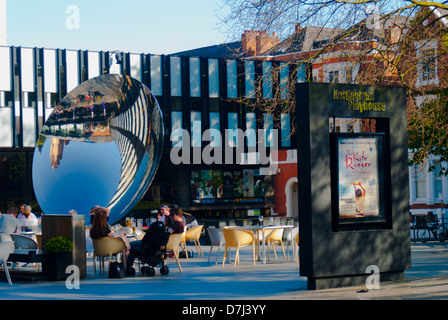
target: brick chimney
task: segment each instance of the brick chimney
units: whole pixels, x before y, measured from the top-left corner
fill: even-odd
[[[255,31],[247,30],[241,36],[242,47],[242,51],[247,52],[245,56],[255,56],[260,54],[269,49],[280,42],[275,32],[271,35],[273,36],[269,36],[266,31]]]

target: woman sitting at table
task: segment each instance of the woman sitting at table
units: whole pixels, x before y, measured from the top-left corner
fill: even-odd
[[[114,234],[110,229],[108,223],[108,217],[110,210],[104,207],[96,206],[93,210],[93,219],[92,224],[90,230],[90,237],[93,239],[99,239],[103,237],[110,237],[117,238]],[[126,256],[130,255],[129,254],[129,244],[126,238],[122,237],[118,237],[122,238],[126,245]]]
[[[183,216],[183,212],[178,206],[174,206],[174,207],[170,209],[170,219],[171,223],[168,227],[168,232],[176,234],[177,233],[183,233],[184,231],[184,223],[182,218]]]

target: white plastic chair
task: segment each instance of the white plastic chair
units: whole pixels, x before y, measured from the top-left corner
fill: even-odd
[[[288,257],[289,255],[289,246],[291,246],[293,253],[293,258],[297,260],[297,249],[298,251],[297,245],[296,238],[299,232],[299,227],[296,227],[292,229],[291,230],[287,236],[287,240],[289,241],[288,248]]]
[[[224,235],[222,231],[222,229],[214,228],[207,228],[207,230],[211,243],[210,251],[208,261],[209,264],[212,251],[215,246],[218,246],[218,250],[215,264],[217,264],[222,244],[223,245],[225,245],[225,240]]]
[[[182,269],[179,260],[179,248],[181,239],[185,236],[185,231],[184,233],[172,234],[170,234],[168,243],[165,245],[166,250],[170,250],[173,251],[175,260],[177,263],[180,272],[182,272]]]
[[[12,283],[7,265],[7,261],[9,257],[9,256],[14,250],[14,244],[11,240],[6,242],[0,242],[0,264],[2,264],[4,268],[7,279],[9,284],[12,285]]]
[[[92,238],[90,236],[90,229],[86,229],[85,232],[86,250],[86,256],[87,258],[90,254],[93,257],[94,250]]]
[[[21,250],[36,250],[36,254],[39,250],[39,246],[36,240],[33,239],[27,236],[18,234],[10,234],[11,238],[14,243],[14,249]],[[39,263],[36,263],[36,271],[37,273],[39,267]]]
[[[38,244],[35,240],[27,236],[18,234],[10,234],[11,238],[14,243],[14,249],[34,249],[38,250],[39,249]]]

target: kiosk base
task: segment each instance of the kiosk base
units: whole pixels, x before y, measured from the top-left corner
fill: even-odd
[[[362,274],[358,275],[345,275],[341,276],[321,277],[318,278],[314,277],[308,277],[307,282],[308,290],[318,290],[343,287],[354,286],[366,285],[369,280],[371,275],[367,274]],[[404,272],[388,272],[384,273],[379,273],[379,285],[381,285],[381,282],[395,281],[404,280]]]

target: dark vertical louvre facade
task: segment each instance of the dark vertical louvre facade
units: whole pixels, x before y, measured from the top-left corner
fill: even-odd
[[[156,97],[162,109],[165,128],[164,154],[157,176],[147,193],[130,215],[147,215],[162,204],[176,204],[202,218],[217,219],[245,217],[254,210],[268,216],[273,205],[273,176],[263,174],[263,166],[257,163],[238,165],[234,154],[234,164],[224,164],[224,154],[222,164],[193,164],[191,159],[190,164],[173,165],[170,159],[170,152],[173,145],[170,136],[174,129],[186,129],[198,145],[191,146],[201,152],[209,142],[200,139],[204,130],[215,129],[221,133],[223,146],[225,137],[225,130],[234,127],[246,131],[248,123],[248,113],[255,115],[257,129],[264,129],[264,115],[260,109],[248,107],[244,100],[248,86],[262,85],[264,81],[257,81],[263,74],[261,61],[252,62],[254,83],[247,83],[251,77],[246,71],[247,61],[197,57],[185,57],[117,52],[96,52],[81,50],[10,47],[0,47],[0,63],[8,70],[2,70],[0,77],[0,211],[4,212],[9,207],[29,202],[37,214],[40,209],[33,192],[31,167],[34,147],[39,145],[39,132],[46,119],[60,100],[81,82],[106,73],[121,73],[135,78],[148,86]],[[206,183],[215,183],[214,190],[206,190]],[[280,130],[280,121],[274,120],[273,127]],[[252,184],[250,190],[236,190],[245,188],[245,182]],[[278,149],[295,147],[285,146],[279,141]],[[201,192],[195,187],[195,183],[202,183]],[[249,149],[245,141],[244,151]],[[201,130],[194,132],[193,127]]]

